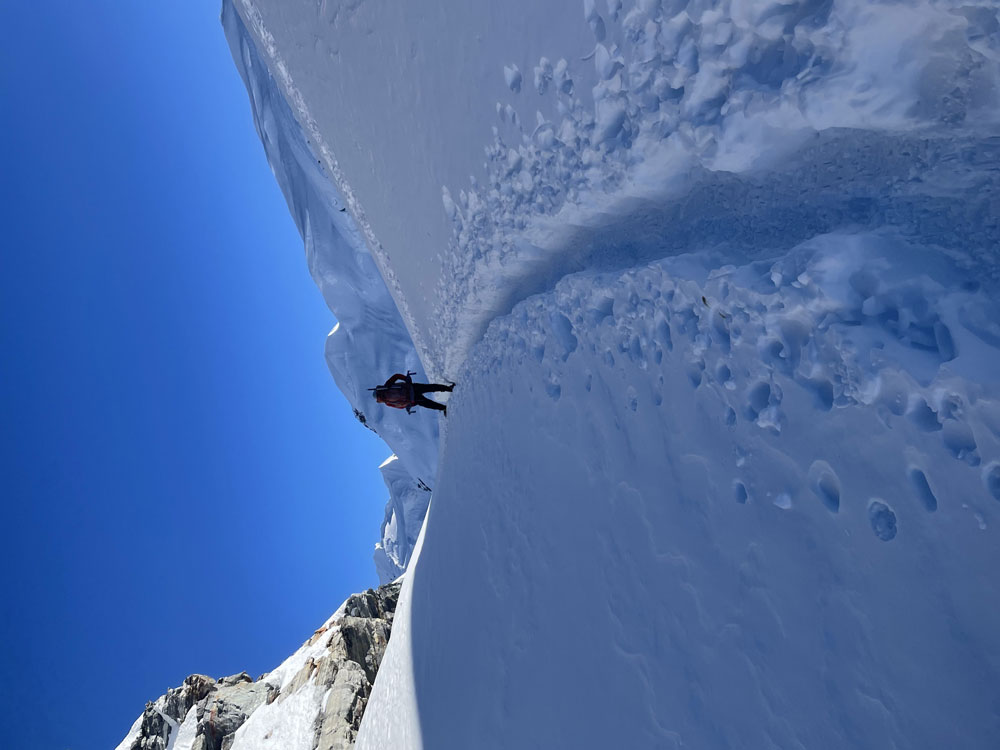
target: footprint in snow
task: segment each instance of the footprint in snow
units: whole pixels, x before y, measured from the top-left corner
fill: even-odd
[[[993,499],[1000,502],[1000,462],[993,461],[983,469],[982,476],[983,482],[986,489]]]
[[[937,414],[922,397],[917,396],[912,403],[907,416],[919,429],[926,432],[939,431],[942,427]]]
[[[933,512],[937,510],[938,504],[937,498],[931,488],[924,472],[920,469],[916,467],[911,467],[909,471],[909,478],[915,489],[918,497],[927,512]]]
[[[721,385],[728,390],[735,390],[736,386],[732,379],[732,374],[730,368],[725,363],[721,362],[716,366],[716,378]]]
[[[871,526],[876,536],[883,541],[889,541],[896,537],[897,533],[897,521],[896,516],[892,509],[885,503],[878,499],[872,499],[869,504],[868,509],[868,515]]]
[[[791,375],[793,369],[787,356],[785,346],[779,339],[772,337],[768,337],[761,340],[758,344],[758,350],[761,361],[767,365],[781,372]]]
[[[805,388],[813,394],[815,406],[822,411],[830,411],[834,403],[834,387],[832,382],[824,377],[818,377],[814,378],[805,378],[800,381]]]
[[[671,332],[669,324],[666,319],[661,318],[657,323],[654,332],[654,338],[662,344],[666,349],[669,352],[673,350],[673,345]]]
[[[505,83],[512,92],[517,93],[520,91],[522,80],[522,75],[516,63],[503,68]]]
[[[736,480],[733,484],[734,499],[741,504],[746,504],[748,500],[748,492],[746,486],[742,481]]]
[[[978,447],[971,430],[966,424],[955,420],[948,420],[943,427],[943,441],[946,448],[956,459],[961,460],[974,467],[979,465],[981,460],[977,450]]]
[[[746,415],[751,421],[755,421],[763,410],[767,408],[770,402],[772,393],[771,387],[769,383],[765,381],[760,381],[752,386],[747,392]]]
[[[702,376],[705,369],[705,365],[704,361],[699,359],[693,362],[688,363],[686,367],[686,373],[692,387],[696,389],[702,386]]]
[[[830,465],[826,461],[818,460],[813,462],[808,473],[809,483],[812,490],[831,513],[838,513],[841,494],[839,478]]]

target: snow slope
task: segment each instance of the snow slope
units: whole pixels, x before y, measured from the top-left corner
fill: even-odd
[[[419,723],[422,747],[995,747],[1000,737],[1000,588],[993,572],[1000,563],[1000,395],[997,348],[958,322],[962,310],[997,310],[981,291],[954,291],[954,276],[925,276],[927,252],[892,235],[862,233],[820,235],[779,260],[705,274],[688,258],[609,275],[576,274],[494,323],[463,372],[420,556],[410,574],[407,687],[416,697],[417,719],[400,720],[381,680],[400,680],[391,643],[359,747],[379,746],[401,724]],[[888,268],[873,296],[856,289]],[[896,325],[909,318],[909,339]]]
[[[455,229],[436,300],[442,334],[434,353],[459,379],[422,549],[404,589],[406,636],[391,643],[358,743],[372,748],[403,732],[412,747],[995,747],[1000,741],[1000,601],[995,577],[1000,494],[1000,334],[998,326],[998,5],[949,3],[645,3],[621,9],[612,1],[609,14],[585,2],[585,18],[596,35],[594,101],[575,98],[558,62],[546,91],[560,100],[560,117],[490,146],[488,178],[444,200]],[[563,51],[539,49],[552,61]]]
[[[384,545],[408,569],[397,623],[359,735],[358,747],[997,747],[1000,738],[1000,608],[994,571],[1000,561],[1000,321],[999,309],[1000,24],[996,0],[631,2],[389,3],[234,0],[316,160],[317,194],[328,179],[349,209],[349,245],[359,258],[368,248],[429,375],[456,378],[431,506],[413,554]],[[418,515],[402,509],[384,525],[410,544]]]

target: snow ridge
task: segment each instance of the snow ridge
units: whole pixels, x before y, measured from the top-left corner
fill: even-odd
[[[424,487],[433,483],[436,472],[438,430],[435,416],[424,414],[409,415],[377,405],[367,389],[384,381],[389,374],[410,369],[423,378],[423,367],[399,308],[368,248],[378,246],[338,169],[332,153],[323,144],[270,38],[251,2],[241,0],[239,5],[255,32],[252,36],[232,1],[223,2],[222,21],[237,66],[246,85],[257,129],[274,173],[303,238],[309,270],[337,321],[326,342],[326,359],[337,385],[364,423],[380,435],[400,461],[389,489],[399,494],[390,495],[380,548],[374,554],[383,584],[396,577],[404,568],[417,532],[395,538],[396,528],[405,529],[405,524],[390,523],[393,514],[413,514],[407,503],[417,500],[421,517],[426,506]],[[257,53],[259,48],[267,51],[270,69]],[[294,115],[287,101],[295,103]]]
[[[400,289],[388,257],[365,216],[363,208],[357,200],[347,181],[331,148],[326,142],[301,93],[295,85],[292,76],[279,51],[273,37],[264,24],[262,16],[252,0],[235,0],[243,10],[242,17],[260,45],[256,48],[267,57],[267,70],[277,79],[286,100],[293,109],[297,123],[305,132],[316,153],[320,155],[322,162],[354,220],[359,227],[400,312],[412,340],[421,351],[419,331],[408,311],[407,302]]]

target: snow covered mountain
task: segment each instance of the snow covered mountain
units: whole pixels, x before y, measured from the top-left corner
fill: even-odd
[[[390,643],[358,735],[359,748],[575,747],[996,748],[1000,742],[1000,371],[1000,5],[994,0],[652,0],[375,3],[358,0],[225,0],[222,17],[273,169],[304,237],[311,269],[339,322],[327,348],[332,372],[351,402],[399,458],[382,466],[390,496],[377,563],[384,580],[407,568]],[[407,367],[429,377],[457,380],[447,422],[378,410],[364,389]]]
[[[258,750],[262,748],[309,747],[315,750],[348,750],[353,744],[391,631],[400,585],[396,583],[350,597],[294,654],[273,671],[253,680],[246,672],[217,680],[197,673],[186,678],[183,685],[150,702],[116,750]]]

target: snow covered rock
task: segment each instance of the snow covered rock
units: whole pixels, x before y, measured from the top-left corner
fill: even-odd
[[[350,597],[311,638],[276,670],[253,681],[246,672],[217,680],[198,674],[187,677],[181,687],[169,689],[166,694],[149,703],[117,750],[259,750],[264,739],[276,739],[275,747],[309,750],[346,750],[354,746],[355,737],[390,636],[401,584],[395,583]]]
[[[217,680],[197,674],[188,676],[181,687],[169,689],[165,695],[149,703],[133,731],[119,747],[123,750],[164,750],[177,747],[180,740],[193,750],[216,750],[232,747],[232,736],[251,713],[273,693],[273,687],[263,682],[255,683],[246,672]]]

